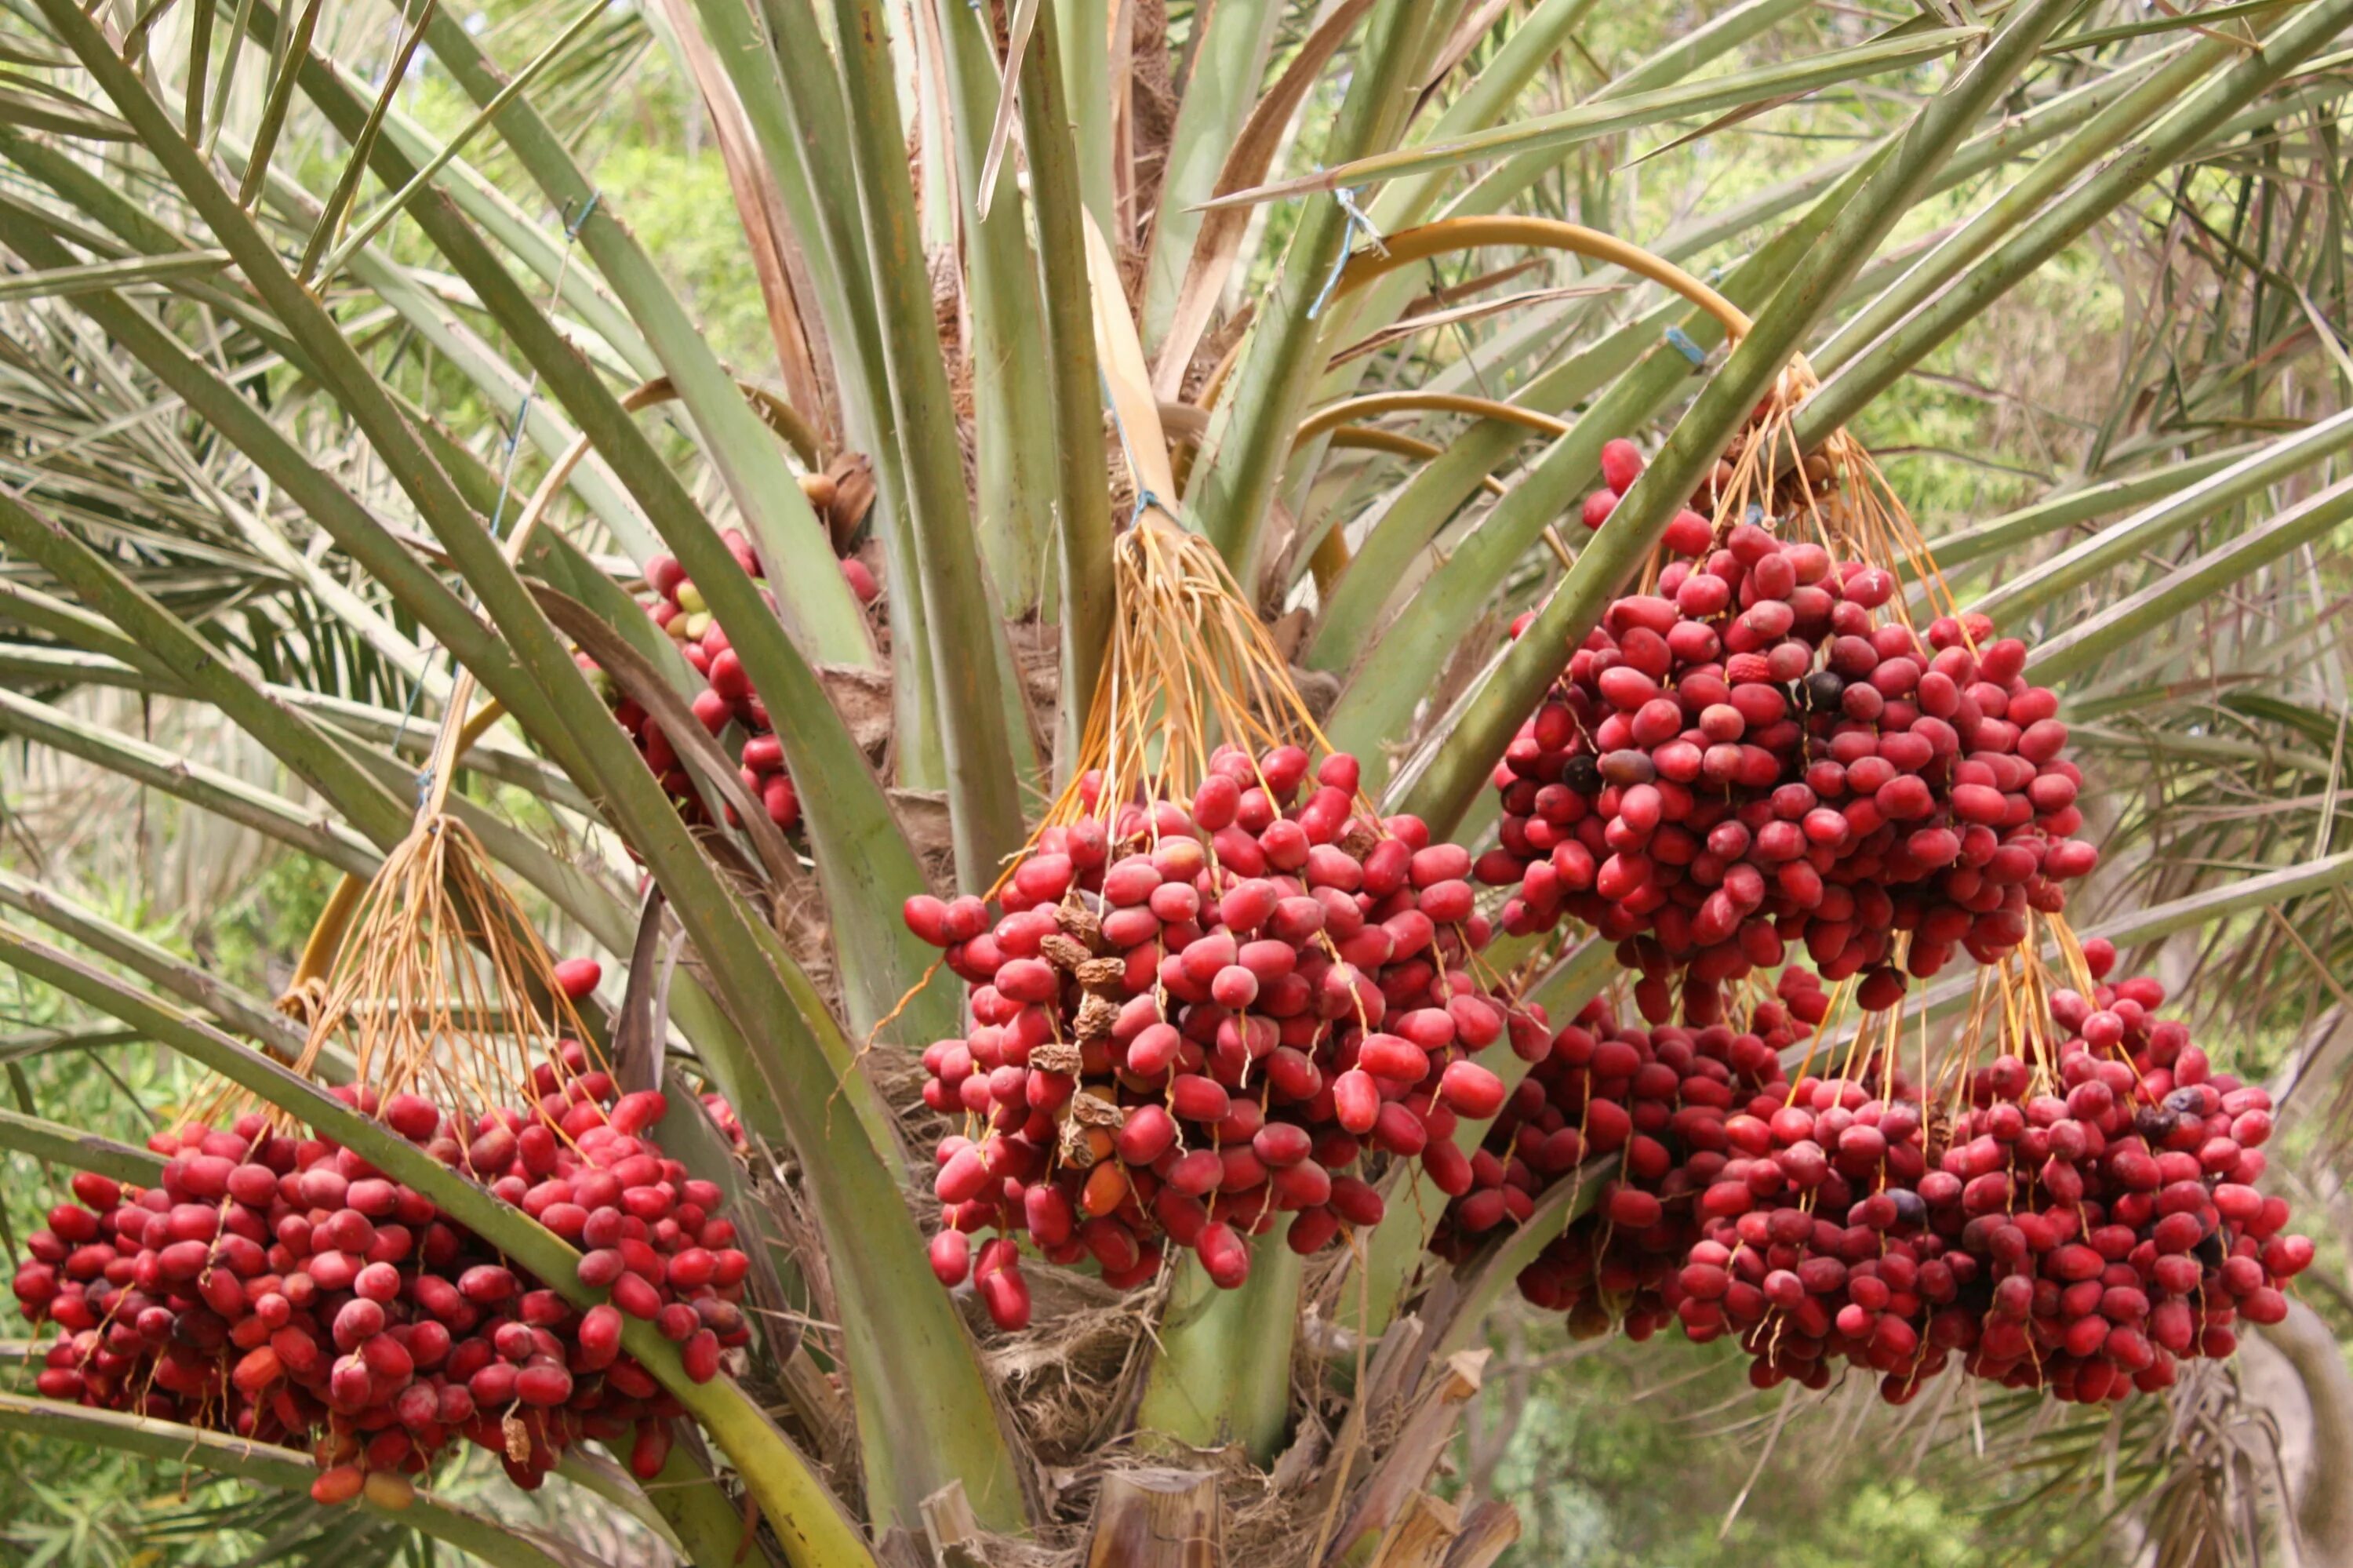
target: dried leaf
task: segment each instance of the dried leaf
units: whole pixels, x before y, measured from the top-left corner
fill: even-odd
[[[623,1000],[613,1022],[610,1055],[614,1080],[624,1093],[656,1087],[660,1075],[659,1026],[655,1016],[661,972],[660,952],[665,901],[659,885],[649,883],[642,905]]]
[[[1169,465],[1168,450],[1150,378],[1115,258],[1091,214],[1085,217],[1086,249],[1099,364],[1120,423],[1125,456],[1136,485],[1172,504],[1178,493]]]
[[[874,759],[880,759],[888,746],[892,726],[892,686],[888,672],[855,666],[828,664],[818,666],[818,677],[860,748]]]
[[[1620,285],[1581,284],[1520,291],[1487,301],[1478,301],[1447,309],[1424,311],[1406,317],[1347,345],[1333,355],[1328,364],[1335,366],[1381,350],[1420,333],[1482,318],[1520,308],[1569,299],[1620,291]]]
[[[824,509],[837,554],[845,554],[858,544],[876,496],[871,461],[866,454],[844,451],[834,458],[824,472],[834,489]]]
[[[952,823],[946,793],[893,788],[889,792],[908,842],[925,866],[938,866],[953,861]]]
[[[990,215],[994,192],[1018,105],[1017,86],[1037,14],[1039,0],[1018,0],[1009,25],[1008,47],[1001,74],[1000,93],[976,195],[976,214],[984,222]]]
[[[749,246],[778,359],[779,373],[792,405],[822,432],[830,432],[832,399],[826,366],[831,363],[820,324],[803,315],[798,299],[806,281],[797,285],[797,242],[779,203],[775,178],[766,164],[733,85],[713,55],[686,0],[661,0],[667,18],[706,108],[744,236]]]

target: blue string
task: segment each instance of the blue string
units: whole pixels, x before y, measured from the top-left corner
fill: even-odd
[[[1665,342],[1683,355],[1694,367],[1704,366],[1708,354],[1679,326],[1671,324],[1665,330],[1663,334]]]
[[[601,191],[592,191],[582,208],[577,217],[567,223],[565,233],[567,240],[576,240],[581,228],[596,207],[601,199]],[[564,207],[567,212],[571,202],[568,197]]]
[[[501,482],[491,521],[490,533],[494,539],[501,535],[504,504],[509,497],[522,431],[529,409],[535,396],[537,380],[535,376],[524,391],[511,429],[501,470]]]
[[[1136,476],[1139,491],[1128,521],[1128,526],[1133,527],[1147,510],[1155,509],[1173,520],[1181,521],[1176,512],[1153,490],[1142,482],[1141,472],[1134,459],[1134,449],[1119,410],[1117,400],[1112,395],[1107,378],[1103,376],[1099,367],[1099,376],[1106,407],[1110,409],[1124,460],[1131,475]]]
[[[404,708],[391,745],[395,754],[416,711],[425,681],[421,678],[412,683],[411,692]],[[430,667],[429,656],[427,668]]]
[[[1356,203],[1353,188],[1338,187],[1333,192],[1346,218],[1339,251],[1327,277],[1307,313],[1307,320],[1317,320],[1339,281],[1353,253],[1356,238],[1361,234],[1382,255],[1388,255],[1386,244],[1377,228]]]

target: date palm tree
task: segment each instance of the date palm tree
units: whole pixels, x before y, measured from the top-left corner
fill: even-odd
[[[436,0],[9,0],[0,13],[1,729],[365,881],[408,833],[435,731],[475,685],[493,702],[448,805],[547,928],[610,960],[602,1029],[657,1017],[674,1100],[723,1092],[751,1136],[748,1163],[690,1115],[677,1149],[763,1224],[780,1293],[742,1378],[695,1384],[656,1346],[643,1353],[702,1431],[644,1492],[610,1467],[580,1470],[691,1563],[1061,1561],[1482,1565],[1518,1534],[1512,1510],[1438,1480],[1510,1283],[1599,1183],[1563,1185],[1520,1228],[1458,1267],[1423,1252],[1444,1197],[1396,1173],[1386,1216],[1331,1263],[1303,1266],[1271,1237],[1242,1290],[1217,1292],[1189,1262],[1139,1296],[1060,1279],[1025,1333],[999,1334],[924,1265],[914,1052],[958,1030],[959,996],[900,917],[913,894],[987,888],[1065,779],[1113,629],[1113,541],[1153,504],[1214,544],[1376,798],[1472,845],[1493,829],[1488,777],[1514,730],[1795,355],[1820,378],[1796,426],[1810,449],[1885,393],[2030,291],[2110,275],[2131,292],[2114,378],[2017,508],[1931,538],[1946,586],[2032,642],[2085,747],[2106,854],[2078,925],[2260,994],[2348,971],[2342,544],[2352,503],[2341,126],[2353,0],[2153,13],[2075,0],[1923,5],[1915,15],[1754,0],[1689,16],[1652,52],[1605,69],[1584,36],[1621,20],[1580,0],[685,0],[526,9],[487,34]],[[302,1035],[271,1007],[44,885],[37,868],[0,871],[0,961],[100,1018],[324,1127],[335,1107],[284,1066]],[[692,86],[726,174],[773,353],[756,368],[725,364],[578,151],[617,82],[657,43]],[[633,599],[658,556],[684,567],[769,712],[800,809],[791,835],[686,826],[610,706],[684,705],[702,681]],[[0,1425],[132,1450],[300,1492],[303,1456],[0,1392]],[[194,712],[249,737],[277,766],[259,784],[153,745],[108,690]],[[571,1278],[569,1246],[486,1192],[437,1170],[415,1183],[542,1278]],[[566,1549],[482,1509],[427,1497],[399,1522],[501,1565],[567,1561]],[[29,1112],[4,1114],[0,1147],[139,1180],[154,1160]],[[1507,950],[1557,1019],[1608,983],[1609,950],[1571,938]],[[1579,238],[1634,225],[1649,149],[1680,175],[1725,165],[1631,253]],[[1608,438],[1656,445],[1646,476],[1589,536],[1574,524]],[[1820,139],[1762,142],[1743,126],[1799,101]],[[1656,282],[1703,269],[1746,330]],[[336,1134],[372,1158],[388,1136],[347,1115]]]

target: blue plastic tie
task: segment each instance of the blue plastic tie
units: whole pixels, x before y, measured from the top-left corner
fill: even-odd
[[[1386,256],[1388,251],[1382,234],[1356,203],[1353,188],[1338,186],[1333,194],[1347,218],[1339,251],[1333,267],[1307,313],[1307,320],[1316,320],[1337,285],[1354,251],[1356,238],[1360,235],[1370,242],[1376,251]]]
[[[1134,449],[1115,398],[1112,397],[1107,378],[1103,377],[1099,370],[1106,407],[1110,409],[1123,457],[1130,473],[1141,479],[1141,471],[1134,460]],[[1181,521],[1176,512],[1152,489],[1141,485],[1127,524],[1132,528],[1148,510],[1155,509],[1173,520]]]
[[[1704,366],[1708,353],[1677,325],[1670,324],[1662,334],[1666,342],[1687,358],[1694,367]]]

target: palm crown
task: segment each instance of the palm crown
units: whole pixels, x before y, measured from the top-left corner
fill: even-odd
[[[24,975],[379,1167],[525,1275],[588,1299],[570,1238],[307,1080],[421,1087],[477,1111],[585,1034],[623,1087],[666,1087],[659,1146],[740,1229],[753,1323],[710,1316],[731,1374],[712,1379],[697,1341],[632,1320],[624,1343],[702,1439],[651,1456],[648,1488],[578,1455],[567,1464],[689,1562],[992,1561],[1008,1546],[1101,1563],[1179,1561],[1201,1540],[1297,1563],[1488,1563],[1522,1526],[1436,1479],[1507,1296],[1613,1177],[1574,1160],[1495,1229],[1440,1225],[1523,1060],[1451,1076],[1436,1156],[1368,1162],[1319,1256],[1226,1234],[1240,1260],[1093,1251],[1026,1275],[939,1246],[931,1162],[1003,983],[960,963],[955,894],[1061,901],[1123,789],[1200,808],[1219,739],[1351,756],[1335,820],[1467,846],[1453,884],[1532,817],[1490,779],[1629,589],[1675,592],[1678,514],[1786,519],[1808,455],[1851,453],[1900,383],[1878,523],[1839,525],[1921,621],[1972,610],[2028,645],[2021,677],[2063,697],[2100,870],[2070,885],[2074,931],[2204,980],[2213,1012],[2276,1033],[2280,991],[2344,971],[2341,663],[2332,629],[2347,508],[2339,132],[2348,0],[2146,17],[2045,0],[1894,16],[1754,0],[1654,33],[1577,0],[1514,3],[720,0],[520,15],[488,37],[442,7],[18,0],[0,111],[8,441],[0,729],[346,877],[280,1000],[247,992],[24,866],[0,871],[0,958]],[[729,300],[731,365],[583,150],[653,39],[714,138],[755,301]],[[1484,894],[1475,913],[1430,905],[1493,1008],[1541,1044],[1611,985],[1631,934],[1589,906],[1547,923]],[[297,1455],[15,1392],[0,1425],[181,1457],[278,1488],[311,1484]],[[26,1107],[0,1119],[0,1146],[148,1186],[161,1160]],[[401,1522],[500,1563],[564,1556],[496,1510],[427,1497]],[[1982,387],[1948,346],[2014,318],[2049,330],[2017,358],[2108,386]],[[1996,514],[1927,453],[1987,420],[2037,466]],[[1898,1019],[1923,1040],[1991,1040],[1967,961],[1906,993]],[[144,733],[120,693],[235,732],[269,762],[259,780]],[[2148,1436],[2147,1497],[2178,1510],[2189,1448]],[[2096,366],[2068,337],[2094,286],[2119,291]],[[2212,1386],[2165,1395],[2184,1421],[2221,1422]],[[1584,41],[1597,26],[1641,39],[1605,69]]]

